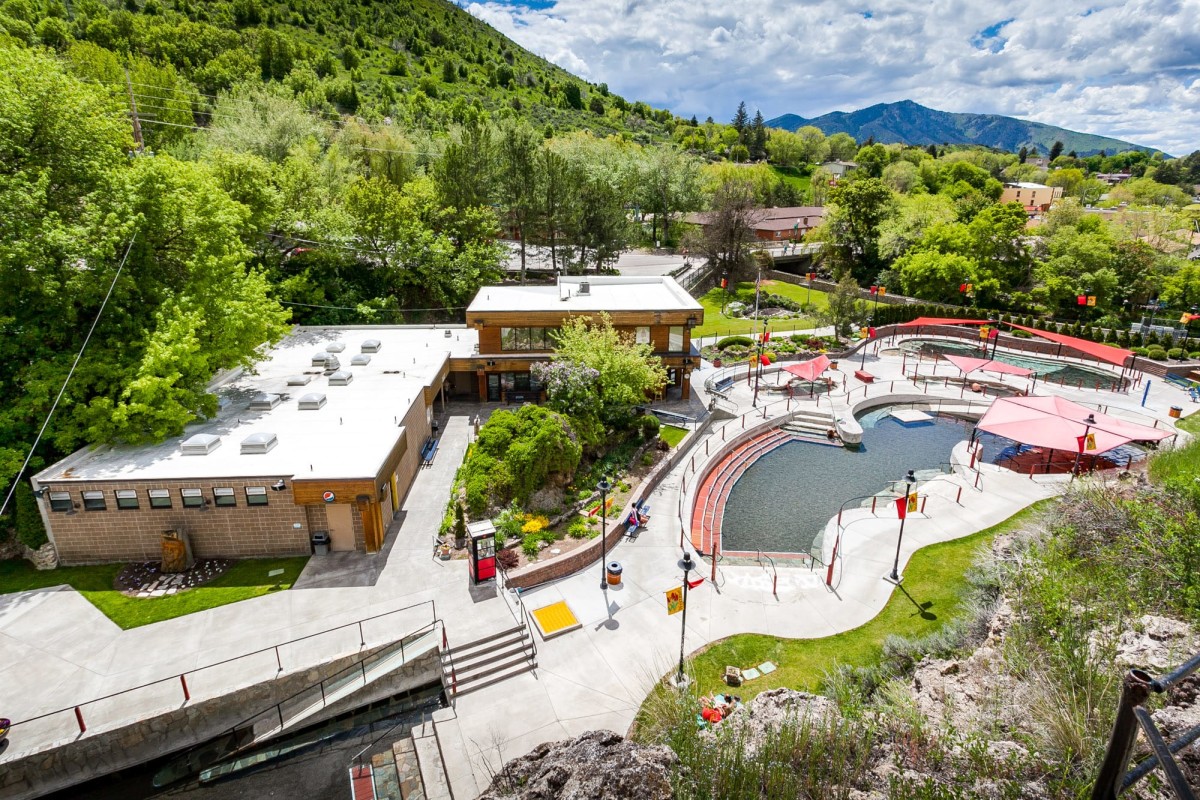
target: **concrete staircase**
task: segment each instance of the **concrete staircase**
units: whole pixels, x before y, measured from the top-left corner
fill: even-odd
[[[831,429],[836,429],[831,411],[817,408],[799,408],[794,414],[792,419],[782,425],[781,429],[798,438],[826,443],[830,443],[826,432]]]
[[[468,643],[447,649],[442,652],[442,668],[448,696],[452,699],[456,697],[536,669],[537,665],[536,649],[528,626],[522,624]]]
[[[372,756],[370,763],[351,767],[350,778],[353,800],[453,800],[445,763],[432,720],[423,720],[408,736],[395,742],[390,750]]]

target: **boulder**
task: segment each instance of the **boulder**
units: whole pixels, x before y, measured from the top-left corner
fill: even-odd
[[[509,761],[496,775],[479,800],[672,800],[670,774],[678,758],[667,746],[645,746],[636,744],[611,731],[588,731],[575,739],[542,744],[526,755]]]

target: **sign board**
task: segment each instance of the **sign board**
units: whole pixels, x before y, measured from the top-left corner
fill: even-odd
[[[672,615],[681,611],[684,609],[683,591],[683,587],[679,586],[669,590],[666,592],[667,610],[668,615]]]
[[[336,497],[335,493],[332,491],[325,491],[322,496],[323,501],[326,503],[332,503],[335,501]]]

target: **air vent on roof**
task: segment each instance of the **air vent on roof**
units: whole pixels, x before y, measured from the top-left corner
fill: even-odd
[[[277,394],[264,393],[255,396],[251,401],[249,406],[250,410],[263,411],[268,411],[274,408],[280,404],[282,398]]]
[[[328,375],[340,369],[340,361],[336,355],[330,354],[329,353],[324,364],[324,374]]]
[[[300,374],[291,376],[287,380],[287,385],[292,386],[300,386],[307,385],[311,380],[310,375]]]
[[[322,393],[308,393],[300,397],[298,404],[299,410],[318,410],[326,404],[326,395]]]
[[[351,366],[364,366],[369,364],[371,360],[371,356],[368,354],[357,354],[351,357]]]
[[[353,374],[347,371],[337,371],[329,376],[329,385],[334,386],[340,386],[349,385],[353,379]]]
[[[577,294],[580,296],[590,295],[590,283],[586,280],[580,282],[579,287]]]
[[[277,434],[265,432],[258,432],[250,435],[243,439],[241,445],[241,454],[264,454],[268,452],[278,444]]]
[[[181,451],[183,455],[207,455],[220,446],[221,441],[218,435],[199,433],[190,437],[181,444]]]
[[[312,366],[324,366],[331,355],[325,352],[319,352],[313,354],[311,362]]]
[[[381,344],[380,340],[374,339],[363,340],[361,347],[361,353],[375,353],[379,352],[381,348]]]
[[[332,342],[326,346],[325,351],[332,353],[338,353],[344,351],[345,347],[345,344],[341,342]]]

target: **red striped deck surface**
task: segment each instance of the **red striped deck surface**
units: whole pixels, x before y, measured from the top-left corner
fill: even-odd
[[[351,769],[351,777],[353,800],[375,800],[372,772],[371,768],[366,764],[356,766]]]
[[[697,492],[692,518],[690,534],[693,546],[701,552],[710,553],[719,548],[721,525],[728,492],[740,476],[763,454],[792,439],[789,434],[779,429],[772,429],[744,442],[719,459],[705,475]]]

